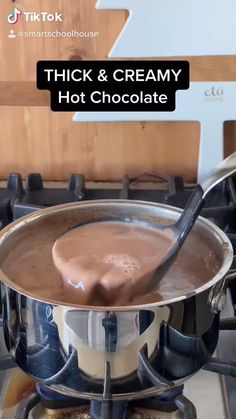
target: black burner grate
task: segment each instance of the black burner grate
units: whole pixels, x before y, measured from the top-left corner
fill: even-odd
[[[183,386],[176,388],[173,383],[165,379],[153,370],[147,358],[147,346],[140,351],[140,360],[138,373],[140,381],[147,380],[159,389],[161,387],[167,390],[164,395],[149,399],[140,401],[134,401],[129,403],[124,401],[112,401],[110,371],[110,365],[106,362],[105,369],[105,374],[103,398],[101,401],[92,401],[87,403],[83,400],[73,398],[69,398],[47,389],[39,384],[37,387],[37,393],[30,396],[19,404],[17,410],[15,419],[28,419],[30,410],[40,402],[46,408],[55,410],[81,406],[90,405],[90,413],[91,419],[126,419],[128,412],[141,408],[149,410],[150,409],[163,412],[174,412],[178,410],[183,413],[183,419],[197,419],[196,409],[193,404],[183,395]]]

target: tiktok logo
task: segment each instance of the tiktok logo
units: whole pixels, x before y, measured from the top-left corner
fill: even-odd
[[[19,9],[15,7],[13,13],[9,13],[7,16],[7,22],[11,24],[16,24],[18,21],[20,15],[22,15],[22,13]]]

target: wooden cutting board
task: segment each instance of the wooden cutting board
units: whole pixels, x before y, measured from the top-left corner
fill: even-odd
[[[56,22],[53,27],[56,30],[69,30],[77,28],[83,31],[96,29],[101,34],[96,40],[74,39],[66,38],[45,40],[33,38],[8,40],[9,26],[3,18],[0,27],[0,42],[2,59],[0,65],[0,120],[1,124],[0,137],[0,152],[1,158],[0,177],[5,178],[10,171],[19,171],[25,176],[30,172],[41,172],[46,180],[67,180],[70,173],[84,172],[89,180],[120,180],[125,173],[134,176],[143,171],[156,170],[165,175],[171,174],[182,175],[189,181],[196,179],[200,136],[200,125],[196,122],[154,122],[72,123],[72,113],[59,114],[51,112],[48,107],[49,97],[48,93],[35,90],[35,62],[40,59],[105,59],[126,23],[128,13],[124,10],[95,10],[96,0],[19,0],[13,3],[9,0],[0,0],[0,15],[4,17],[16,6],[25,10],[63,11],[64,19],[60,26]],[[236,80],[236,57],[188,57],[191,64],[191,80],[196,81],[229,81]],[[228,154],[236,148],[236,125],[228,122],[225,127],[226,149]],[[22,22],[16,25],[19,30],[48,30],[50,25],[39,23],[27,24]],[[136,3],[146,3],[146,0],[135,0]],[[109,0],[109,5],[113,4],[113,0]]]

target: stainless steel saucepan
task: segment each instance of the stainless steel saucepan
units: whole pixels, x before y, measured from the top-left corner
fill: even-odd
[[[191,234],[196,236],[199,243],[198,253],[210,267],[213,253],[218,261],[218,269],[207,281],[187,295],[180,295],[173,299],[146,304],[117,307],[74,306],[54,300],[41,298],[17,285],[17,278],[10,277],[7,271],[3,269],[4,262],[10,253],[14,254],[23,239],[29,246],[40,241],[42,231],[46,232],[52,242],[73,227],[90,222],[109,220],[132,222],[143,221],[151,225],[175,222],[181,214],[181,210],[163,205],[135,201],[113,200],[76,203],[63,205],[36,212],[13,223],[0,232],[0,277],[2,284],[3,319],[5,340],[9,351],[17,364],[39,382],[54,390],[72,396],[100,400],[104,395],[104,384],[109,387],[114,400],[140,398],[165,392],[169,385],[177,386],[204,366],[214,352],[218,340],[219,326],[219,313],[222,307],[225,293],[226,275],[232,263],[233,253],[229,240],[221,230],[200,216]],[[189,245],[188,238],[185,246]]]

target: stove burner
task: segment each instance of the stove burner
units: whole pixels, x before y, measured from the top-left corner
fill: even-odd
[[[61,412],[70,411],[73,406],[74,408],[73,412],[78,413],[82,410],[88,412],[87,414],[90,419],[126,419],[136,417],[135,413],[141,409],[145,412],[151,411],[169,413],[180,411],[184,412],[184,418],[189,419],[196,419],[196,414],[194,406],[182,395],[183,388],[182,386],[177,389],[171,391],[164,396],[140,401],[127,402],[97,401],[86,402],[84,400],[68,398],[46,389],[40,386],[37,387],[37,392],[21,402],[17,409],[15,419],[28,419],[33,408],[37,406],[40,401],[41,405],[46,408],[46,411],[50,410],[54,412],[55,416],[58,418]],[[187,405],[187,409],[182,407]]]
[[[75,398],[65,396],[49,389],[43,386],[38,384],[36,387],[37,393],[40,399],[41,405],[48,409],[52,409],[54,410],[67,408],[84,406],[87,403],[83,400],[82,400]]]
[[[166,380],[166,384],[170,387],[163,395],[152,398],[141,400],[137,400],[130,402],[112,402],[112,397],[109,393],[109,366],[107,369],[107,380],[105,380],[104,399],[100,401],[86,401],[82,399],[68,397],[53,391],[41,385],[36,385],[37,393],[31,395],[22,401],[18,406],[15,419],[28,419],[31,411],[40,402],[42,406],[55,412],[71,408],[75,408],[75,412],[80,411],[81,407],[90,413],[90,419],[128,419],[129,415],[136,412],[139,409],[150,410],[163,413],[182,412],[184,419],[197,419],[195,406],[183,395],[183,386],[176,388],[171,388],[172,383]],[[206,370],[231,377],[236,377],[236,363],[224,362],[213,357],[204,368]],[[151,371],[150,366],[146,357],[144,348],[140,355],[142,361],[141,363],[142,367],[141,374],[148,376]],[[222,322],[221,329],[226,330],[232,327],[233,319],[228,319]],[[154,371],[148,378],[157,383],[164,379]]]
[[[131,405],[133,409],[138,408],[143,408],[162,412],[169,413],[175,412],[178,408],[177,404],[179,399],[184,397],[183,395],[183,391],[184,387],[180,385],[180,387],[172,389],[167,392],[161,396],[159,396],[145,400],[136,401],[131,403]],[[186,400],[188,399],[184,398],[186,403],[192,406],[191,402],[190,402]],[[190,408],[194,413],[194,408]],[[178,409],[181,410],[182,412],[182,409]],[[186,416],[189,417],[191,416]]]
[[[32,394],[29,397],[25,399],[18,405],[15,417],[15,419],[28,419],[29,417],[29,415],[32,409],[39,403],[40,399],[39,395],[36,393]]]
[[[41,385],[37,385],[37,393],[22,402],[18,407],[15,419],[28,419],[30,410],[40,401],[43,407],[56,411],[59,409],[65,409],[73,407],[78,408],[85,405],[89,406],[91,419],[127,419],[129,412],[139,408],[164,412],[174,412],[177,410],[183,413],[185,419],[197,419],[196,410],[193,404],[183,396],[183,385],[176,389],[173,383],[165,379],[152,369],[147,358],[147,347],[145,346],[140,352],[140,360],[139,375],[141,382],[144,378],[149,380],[158,388],[160,385],[166,387],[167,390],[164,395],[154,398],[141,401],[134,401],[129,403],[124,401],[112,401],[110,373],[110,365],[106,362],[106,371],[104,383],[103,399],[100,401],[85,402],[79,399],[67,397],[51,390]]]

